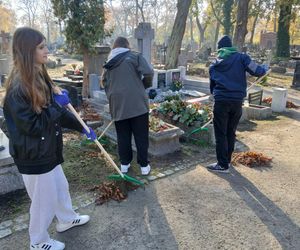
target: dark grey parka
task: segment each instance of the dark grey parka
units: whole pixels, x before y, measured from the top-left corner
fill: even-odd
[[[148,97],[144,87],[152,86],[153,70],[152,68],[141,54],[137,52],[129,51],[120,54],[110,60],[104,67],[103,81],[106,94],[109,102],[110,112],[113,120],[117,121],[132,118],[149,112],[149,108]]]

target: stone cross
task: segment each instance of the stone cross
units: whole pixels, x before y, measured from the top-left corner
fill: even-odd
[[[149,64],[151,64],[151,48],[152,42],[151,42],[154,37],[154,29],[151,28],[151,24],[149,23],[139,23],[138,27],[135,30],[135,36],[133,36],[137,39],[138,43],[138,49],[142,54]]]

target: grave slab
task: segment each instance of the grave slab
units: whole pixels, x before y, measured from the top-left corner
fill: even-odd
[[[0,195],[2,195],[19,189],[23,189],[24,188],[24,184],[22,178],[22,177],[19,173],[17,168],[14,163],[13,159],[9,153],[9,143],[8,139],[1,129],[0,130],[0,138],[2,137],[1,143],[0,144],[4,146],[5,148],[4,150],[0,151]]]

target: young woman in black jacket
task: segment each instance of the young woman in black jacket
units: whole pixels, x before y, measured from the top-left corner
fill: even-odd
[[[45,67],[48,51],[44,36],[39,32],[33,29],[24,27],[16,30],[13,37],[13,68],[6,83],[6,95],[4,101],[4,114],[7,124],[9,135],[9,151],[22,175],[27,192],[31,200],[29,229],[30,241],[30,249],[43,249],[60,250],[65,248],[64,243],[51,239],[48,233],[48,229],[55,215],[59,221],[55,228],[59,232],[63,232],[74,226],[83,225],[89,221],[89,215],[77,215],[73,209],[67,181],[61,165],[63,161],[62,151],[63,147],[61,126],[82,132],[83,128],[73,115],[64,107],[70,102],[65,90],[62,95],[55,94],[56,88],[49,76]],[[90,135],[84,130],[86,136],[94,140],[97,136],[91,129]]]

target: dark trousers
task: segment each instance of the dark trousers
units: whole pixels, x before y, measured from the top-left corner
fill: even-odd
[[[228,163],[230,163],[235,143],[237,125],[242,114],[242,102],[234,101],[215,101],[213,113],[214,115],[213,121],[216,141],[216,152],[218,164],[224,168],[228,168]]]
[[[131,141],[132,141],[132,136],[133,134],[137,150],[137,161],[140,166],[145,167],[149,164],[148,157],[149,135],[149,114],[147,113],[142,115],[124,120],[116,121],[115,124],[117,135],[118,147],[118,151],[121,163],[121,164],[126,165],[131,162],[133,157]]]

